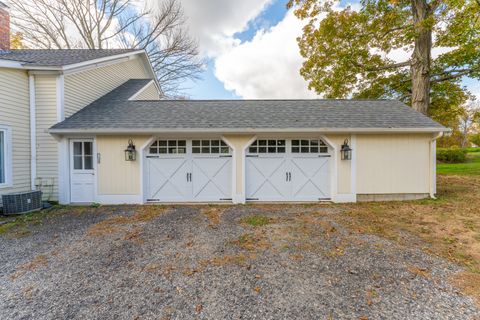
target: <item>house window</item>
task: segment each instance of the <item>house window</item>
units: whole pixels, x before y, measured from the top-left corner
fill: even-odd
[[[269,154],[281,153],[285,153],[285,140],[255,140],[249,148],[249,153],[254,154],[271,153]]]
[[[225,142],[221,140],[192,140],[192,153],[195,154],[230,154],[231,150]]]
[[[11,174],[10,143],[11,143],[10,138],[10,133],[8,129],[0,127],[0,187],[8,186],[10,182],[11,178]]]
[[[74,170],[93,170],[93,142],[86,141],[78,142],[73,142],[73,164]]]
[[[149,150],[150,154],[185,154],[186,152],[186,140],[158,140],[154,142],[150,146]]]
[[[308,140],[304,139],[305,140],[292,140],[292,145],[291,149],[292,153],[328,153],[328,147],[325,143],[324,141],[316,139],[312,140]]]

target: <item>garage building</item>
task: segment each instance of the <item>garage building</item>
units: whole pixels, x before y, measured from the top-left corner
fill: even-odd
[[[109,204],[132,203],[230,203],[262,202],[314,202],[321,201],[344,202],[414,199],[434,197],[436,191],[435,170],[435,142],[447,129],[429,118],[398,101],[390,100],[214,100],[204,101],[182,100],[132,100],[151,80],[130,80],[48,130],[60,142],[59,165],[63,178],[59,198],[62,203],[84,203],[95,202]]]

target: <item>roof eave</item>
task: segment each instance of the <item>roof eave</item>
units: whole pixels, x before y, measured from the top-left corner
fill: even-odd
[[[52,128],[48,130],[49,133],[57,135],[74,134],[123,134],[127,133],[132,134],[150,134],[173,133],[233,133],[237,134],[254,133],[282,133],[286,132],[323,133],[406,133],[431,133],[450,132],[452,129],[436,127],[430,128],[260,128],[174,128],[118,128],[106,128],[70,129],[58,129]]]
[[[146,56],[145,50],[142,49],[129,52],[113,55],[81,62],[72,64],[52,66],[44,65],[33,64],[25,62],[18,61],[5,59],[0,59],[0,67],[12,68],[28,70],[51,71],[61,71],[65,72],[88,66],[119,59],[143,53]]]

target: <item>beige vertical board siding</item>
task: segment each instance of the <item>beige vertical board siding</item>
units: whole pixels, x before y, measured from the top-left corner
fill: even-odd
[[[37,174],[38,182],[42,184],[41,189],[44,193],[44,199],[58,200],[58,142],[46,131],[52,126],[57,123],[56,88],[56,76],[52,75],[35,75],[35,82],[36,111],[37,159]]]
[[[414,193],[429,193],[430,181],[430,145],[431,135],[427,134],[396,134],[394,135],[387,134],[383,135],[357,135],[357,194],[364,194]]]
[[[237,196],[243,193],[243,176],[244,178],[243,165],[244,158],[243,150],[247,147],[249,142],[253,139],[254,135],[225,135],[224,138],[228,143],[235,151],[235,158],[236,166],[235,170],[236,176],[236,184],[234,192]]]
[[[134,100],[159,100],[160,98],[158,89],[154,82],[152,82],[149,84],[136,96]]]
[[[336,154],[335,158],[337,162],[337,194],[348,194],[352,192],[351,187],[351,169],[352,161],[344,160],[342,162],[340,151],[342,145],[347,137],[350,141],[352,136],[348,135],[327,135],[326,137],[334,146],[336,150]],[[334,174],[333,172],[330,174]]]
[[[147,141],[151,137],[143,136],[138,136],[134,137],[128,136],[97,136],[96,142],[97,144],[97,151],[100,155],[100,162],[97,166],[98,182],[98,195],[140,195],[141,191],[141,175],[143,174],[140,169],[140,149]],[[125,161],[125,156],[124,151],[128,144],[128,139],[132,139],[137,149],[137,161]]]
[[[12,69],[0,68],[0,126],[10,127],[11,131],[12,153],[12,187],[0,188],[0,195],[12,192],[19,192],[31,190],[30,170],[30,130],[29,107],[29,95],[28,74],[24,71],[16,70]]]
[[[68,117],[130,79],[146,79],[151,77],[147,72],[141,59],[135,57],[135,59],[102,67],[65,76],[65,116]]]

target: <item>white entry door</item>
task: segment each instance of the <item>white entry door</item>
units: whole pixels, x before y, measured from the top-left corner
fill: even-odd
[[[94,160],[93,139],[84,139],[80,140],[70,140],[70,179],[71,203],[90,203],[95,201],[95,179]]]
[[[321,139],[266,139],[256,141],[249,147],[246,157],[246,198],[250,201],[312,201],[327,200],[331,198],[330,185],[330,171],[331,165],[328,147]]]
[[[221,140],[188,140],[157,140],[152,143],[148,150],[145,161],[146,174],[146,193],[148,202],[208,202],[231,201],[232,183],[232,157],[230,148]]]

